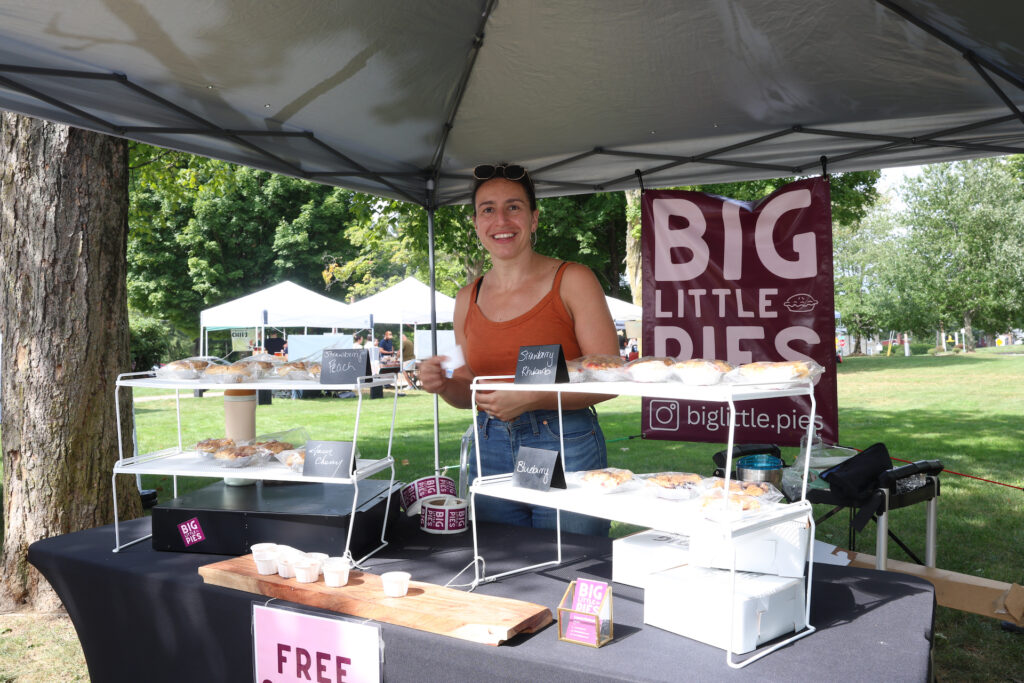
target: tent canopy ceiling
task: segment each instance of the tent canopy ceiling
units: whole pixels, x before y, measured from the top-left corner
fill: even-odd
[[[0,0],[0,108],[370,193],[429,204],[428,178],[436,178],[436,204],[465,202],[473,165],[507,159],[530,167],[542,196],[636,187],[635,168],[649,187],[818,173],[823,155],[830,171],[860,170],[1023,151],[1024,4],[1014,0],[968,3],[961,0],[645,0],[560,0],[556,2],[317,0],[279,4],[245,0],[35,0],[30,3]]]
[[[280,327],[343,327],[349,316],[348,305],[304,288],[289,281],[285,281],[270,287],[202,311],[200,315],[201,328],[234,327],[238,328],[267,326]]]

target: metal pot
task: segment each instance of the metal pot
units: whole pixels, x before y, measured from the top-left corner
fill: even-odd
[[[741,457],[736,462],[736,475],[738,480],[746,482],[768,482],[781,490],[783,463],[781,459],[773,455],[759,454]]]

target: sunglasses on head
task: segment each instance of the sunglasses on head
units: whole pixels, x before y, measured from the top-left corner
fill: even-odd
[[[497,165],[483,164],[474,168],[474,179],[481,181],[485,181],[497,177],[501,177],[511,181],[517,181],[522,179],[528,175],[527,170],[522,166],[514,164],[503,164]]]

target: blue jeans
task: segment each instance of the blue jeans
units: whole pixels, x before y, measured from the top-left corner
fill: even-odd
[[[526,412],[508,423],[491,417],[481,411],[476,415],[480,448],[481,465],[485,476],[512,472],[519,447],[524,446],[554,451],[560,451],[558,412],[550,409]],[[607,466],[607,454],[604,436],[593,408],[563,411],[565,453],[564,460],[567,471],[599,469]],[[555,528],[555,509],[534,506],[487,496],[475,496],[476,520],[542,528]],[[561,512],[561,528],[566,532],[607,536],[610,526],[608,520],[567,512]],[[477,476],[475,452],[470,453],[470,481]]]

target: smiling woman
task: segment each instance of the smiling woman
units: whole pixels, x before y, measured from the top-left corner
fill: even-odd
[[[568,361],[589,354],[618,354],[617,336],[604,294],[594,274],[582,265],[560,261],[534,252],[539,213],[533,183],[526,168],[513,164],[479,165],[474,172],[474,222],[478,238],[491,257],[492,269],[457,293],[454,321],[456,340],[463,350],[467,363],[448,378],[441,368],[441,358],[427,359],[421,366],[420,376],[425,390],[441,395],[453,407],[477,409],[483,475],[512,472],[519,446],[559,451],[559,430],[564,433],[566,469],[570,471],[603,468],[607,461],[604,438],[592,407],[604,397],[580,394],[563,397],[562,425],[557,412],[557,400],[554,394],[526,392],[477,392],[475,407],[469,385],[475,376],[513,375],[521,346],[560,344]],[[477,519],[541,527],[554,527],[555,511],[482,497],[477,499]],[[607,534],[607,522],[577,515],[562,514],[562,528],[575,532]]]

